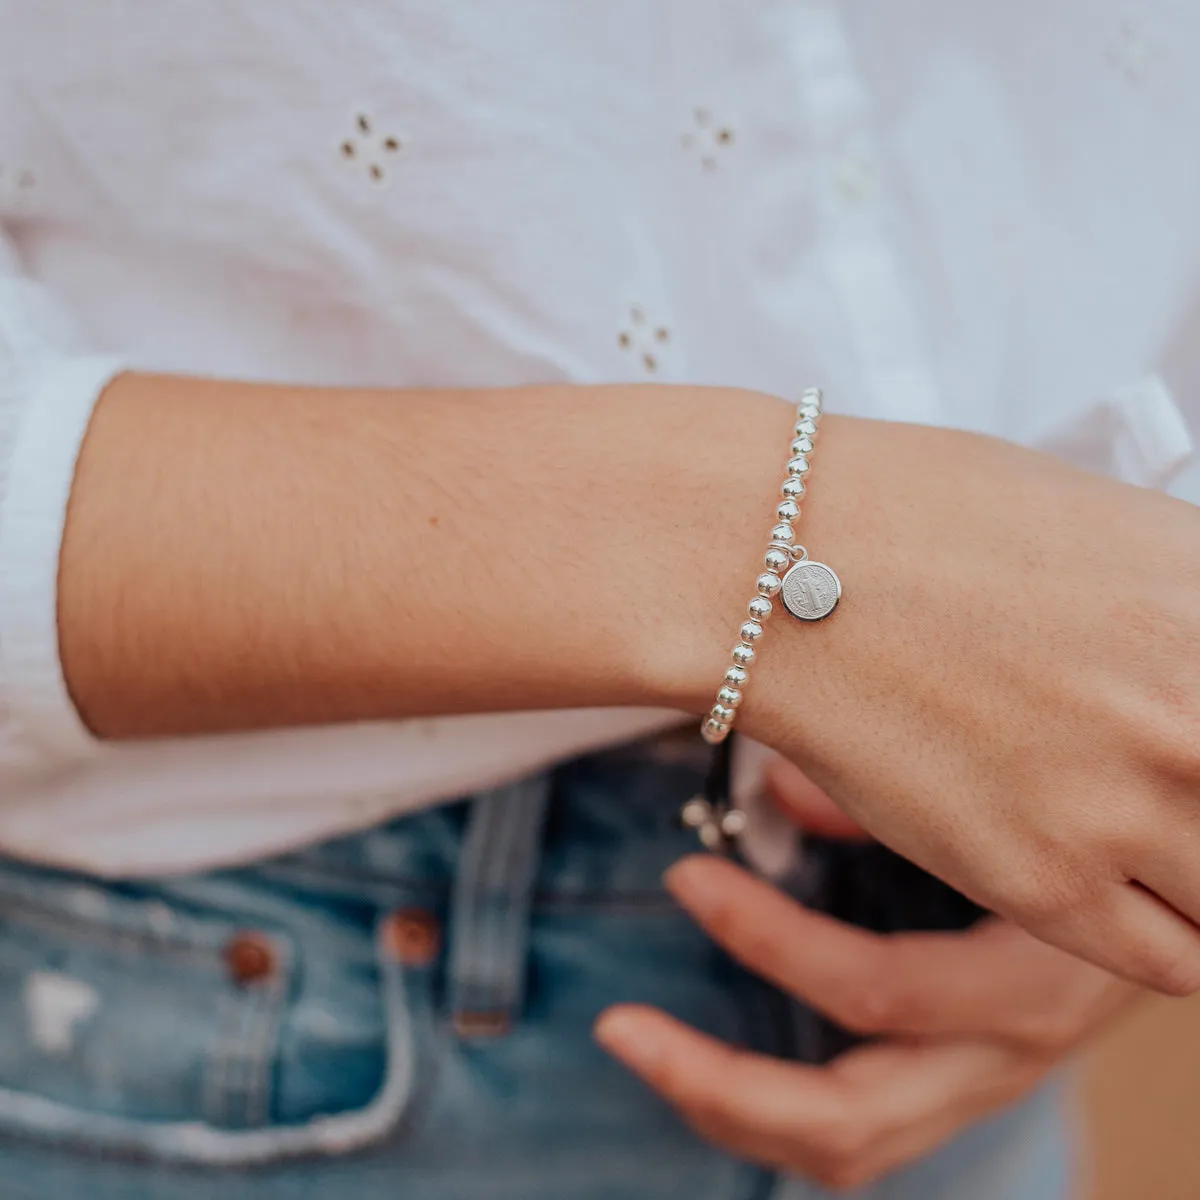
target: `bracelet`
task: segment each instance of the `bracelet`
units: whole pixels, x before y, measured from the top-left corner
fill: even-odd
[[[730,663],[712,709],[701,724],[703,740],[715,746],[728,738],[742,700],[748,673],[757,656],[757,646],[764,633],[764,624],[774,611],[773,599],[779,596],[790,613],[802,621],[817,621],[832,613],[843,591],[838,576],[828,565],[810,560],[806,548],[795,543],[794,523],[802,513],[798,502],[806,490],[805,482],[821,415],[823,399],[821,389],[811,388],[803,393],[797,412],[786,475],[781,487],[783,498],[776,511],[778,522],[772,529],[764,561],[767,570],[756,579],[756,593],[747,606],[749,618],[740,627],[740,641],[733,648]]]

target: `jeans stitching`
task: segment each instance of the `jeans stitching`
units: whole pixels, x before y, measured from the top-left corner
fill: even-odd
[[[219,957],[219,945],[168,940],[151,930],[131,930],[104,923],[104,919],[87,920],[47,908],[38,908],[31,901],[18,900],[14,906],[10,898],[4,909],[4,921],[34,928],[42,932],[94,945],[102,945],[113,952],[144,959],[148,951],[158,958],[184,960],[224,969]]]

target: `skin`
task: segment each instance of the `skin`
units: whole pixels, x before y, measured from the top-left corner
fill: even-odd
[[[625,1006],[609,1010],[596,1026],[600,1042],[667,1099],[698,1132],[738,1155],[778,1170],[800,1173],[836,1189],[858,1188],[925,1156],[973,1123],[1022,1099],[1070,1053],[1135,1001],[1134,987],[1037,940],[1007,921],[987,920],[969,932],[879,936],[813,913],[726,860],[697,856],[681,861],[668,875],[668,888],[701,926],[747,968],[872,1041],[819,1068],[781,1062],[721,1043],[652,1008]],[[776,797],[799,823],[832,836],[864,836],[797,768],[780,761],[769,776]]]
[[[362,391],[246,385],[130,374],[118,378],[100,400],[82,449],[68,513],[60,566],[59,629],[67,685],[88,726],[103,737],[120,739],[406,716],[668,702],[698,642],[708,642],[709,675],[728,633],[707,611],[735,606],[726,576],[754,577],[758,550],[739,531],[762,521],[762,479],[776,475],[788,432],[787,406],[764,397],[740,405],[742,396],[714,389],[553,387],[478,391]],[[710,580],[697,552],[702,545],[729,567]]]
[[[445,392],[306,389],[127,374],[102,397],[81,452],[61,556],[58,617],[65,679],[84,719],[100,736],[118,739],[383,717],[614,704],[706,711],[723,672],[760,564],[791,428],[791,406],[757,393],[681,387],[558,387]],[[834,417],[824,419],[799,535],[841,574],[847,593],[834,617],[814,625],[774,616],[737,724],[804,770],[871,834],[1035,935],[1137,981],[1177,994],[1200,984],[1200,509],[1106,481],[999,441],[961,433]]]

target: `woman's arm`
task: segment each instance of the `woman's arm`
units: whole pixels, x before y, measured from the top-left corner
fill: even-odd
[[[100,402],[80,460],[60,565],[60,635],[67,682],[88,724],[113,737],[419,714],[623,703],[705,710],[721,677],[758,573],[791,424],[791,406],[756,394],[687,388],[549,388],[491,392],[336,392],[123,376]],[[1000,441],[946,431],[835,418],[824,421],[799,536],[840,571],[847,594],[834,617],[814,625],[774,616],[747,690],[739,727],[797,762],[873,835],[982,903],[1051,942],[1144,983],[1178,993],[1200,988],[1200,514],[1195,507],[1095,477]]]
[[[372,718],[597,705],[690,705],[718,682],[731,623],[753,578],[792,409],[769,397],[702,388],[556,386],[488,391],[352,391],[253,385],[127,373],[113,382],[95,410],[78,465],[61,556],[59,595],[60,642],[69,689],[88,725],[101,736],[119,738]]]

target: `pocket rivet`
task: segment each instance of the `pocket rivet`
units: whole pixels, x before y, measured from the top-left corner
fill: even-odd
[[[244,986],[270,977],[275,971],[277,964],[277,954],[274,946],[266,935],[253,931],[246,931],[238,934],[229,941],[224,950],[224,959],[230,975],[234,982]]]
[[[436,917],[425,909],[407,908],[394,912],[386,918],[382,932],[383,946],[397,961],[408,965],[421,966],[429,964],[437,957],[441,943],[440,925]]]

